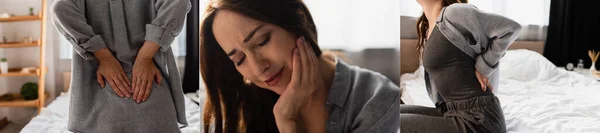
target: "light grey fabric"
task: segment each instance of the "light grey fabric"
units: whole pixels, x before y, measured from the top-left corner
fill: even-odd
[[[443,35],[455,45],[470,56],[476,59],[475,67],[484,75],[488,77],[497,70],[497,67],[500,60],[504,55],[509,45],[516,40],[522,28],[520,24],[508,18],[498,15],[484,12],[469,4],[457,3],[443,8],[436,22],[436,26],[439,28]]]
[[[332,86],[331,86],[326,104],[330,114],[327,123],[327,132],[330,133],[384,133],[397,132],[399,125],[399,104],[400,99],[399,88],[392,82],[384,76],[376,72],[349,65],[337,58],[335,74]]]
[[[185,17],[192,5],[186,0],[56,0],[51,8],[52,20],[57,29],[74,47],[72,66],[70,113],[68,125],[69,130],[75,132],[97,132],[101,133],[114,132],[180,132],[177,123],[187,125],[185,114],[184,99],[179,75],[172,51],[169,45],[182,29]],[[107,83],[105,88],[101,88],[96,81],[96,73],[98,62],[93,55],[93,52],[107,47],[120,62],[127,76],[131,79],[132,68],[138,51],[145,41],[152,41],[161,45],[161,49],[154,55],[154,62],[162,74],[163,80],[160,85],[154,84],[148,100],[140,104],[135,103],[131,98],[121,98],[115,94]]]

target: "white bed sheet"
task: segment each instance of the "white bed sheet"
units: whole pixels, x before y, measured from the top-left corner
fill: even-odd
[[[23,133],[73,133],[67,130],[68,115],[70,95],[67,93],[63,93],[45,108],[44,108],[40,114],[32,119],[21,131]],[[200,117],[200,113],[201,111],[198,105],[190,100],[189,98],[185,97],[185,109],[187,120],[189,125],[186,127],[181,129],[182,133],[200,133],[200,124],[201,126]]]
[[[512,50],[507,52],[506,56],[502,59],[500,69],[501,78],[498,90],[495,90],[495,94],[499,97],[506,121],[508,132],[517,133],[573,133],[600,132],[600,82],[592,78],[558,68],[542,56],[532,51],[524,50]],[[434,105],[427,94],[421,68],[414,73],[402,75],[402,80],[401,87],[405,90],[403,99],[407,104],[411,104],[434,107]]]

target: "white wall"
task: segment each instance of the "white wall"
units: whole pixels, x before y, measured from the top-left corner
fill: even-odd
[[[21,38],[31,36],[35,40],[40,40],[41,21],[29,21],[24,22],[0,23],[0,28],[2,32],[0,36],[6,36],[9,41],[17,41]],[[30,47],[28,48],[22,48],[0,49],[0,56],[8,58],[10,67],[28,67],[39,66],[39,47]],[[54,65],[56,54],[54,46],[55,39],[52,39],[53,25],[52,27],[48,20],[46,30],[48,34],[45,36],[48,38],[44,48],[46,49],[45,51],[44,58],[46,58],[46,65],[48,69],[45,85],[46,92],[50,93],[50,97],[47,101],[47,103],[55,98],[55,85],[56,83],[55,78],[57,75],[54,70],[55,69]],[[35,8],[36,15],[40,12],[42,5],[40,0],[0,0],[0,14],[5,12],[19,16],[30,14],[29,13],[29,7]],[[7,117],[11,121],[18,123],[27,123],[37,112],[37,108],[0,108],[0,118]],[[11,93],[19,93],[21,85],[27,82],[38,82],[38,77],[2,77],[0,80],[0,94]],[[52,0],[47,0],[49,4]]]

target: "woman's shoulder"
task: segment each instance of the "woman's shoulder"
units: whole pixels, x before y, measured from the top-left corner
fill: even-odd
[[[445,13],[452,13],[456,12],[460,13],[471,12],[478,9],[477,7],[471,4],[463,3],[455,3],[450,5],[446,7],[445,8]]]
[[[389,99],[392,97],[396,97],[399,92],[399,87],[385,76],[378,72],[356,66],[352,66],[353,76],[352,94],[356,97],[369,97],[368,100],[383,100]],[[370,101],[363,101],[368,102]]]
[[[354,123],[361,123],[355,131],[364,132],[387,132],[393,130],[394,132],[397,128],[389,125],[397,125],[399,120],[397,116],[399,111],[400,90],[398,86],[382,74],[374,71],[354,66],[350,66],[352,73],[353,82],[351,86],[351,91],[349,95],[348,103],[347,103],[349,110],[353,110],[349,114],[353,120]]]
[[[479,9],[473,5],[464,3],[456,3],[448,6],[443,9],[443,14],[444,18],[449,19],[454,19],[458,20],[465,19],[471,17],[473,17],[475,14]]]
[[[351,74],[348,78],[351,78],[349,99],[348,100],[351,104],[360,105],[359,107],[364,107],[370,104],[385,104],[389,105],[395,100],[399,100],[399,93],[400,91],[398,86],[381,73],[377,72],[367,69],[352,65],[345,64]]]

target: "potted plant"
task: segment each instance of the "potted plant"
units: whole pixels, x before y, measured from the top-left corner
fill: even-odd
[[[3,73],[8,73],[8,63],[6,58],[4,57],[0,59],[0,72]]]
[[[26,100],[34,100],[38,98],[38,84],[33,82],[28,82],[23,85],[21,89],[21,93],[20,93],[22,97]]]
[[[30,16],[34,16],[35,15],[34,12],[34,8],[33,7],[29,7],[29,12],[30,10],[29,14]]]

